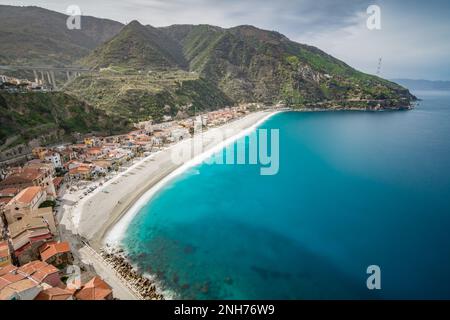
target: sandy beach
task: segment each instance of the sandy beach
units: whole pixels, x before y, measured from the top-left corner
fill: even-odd
[[[64,234],[65,239],[73,242],[72,247],[80,247],[76,254],[84,262],[93,266],[98,274],[108,280],[114,291],[120,299],[140,299],[139,291],[125,285],[127,281],[116,272],[99,254],[106,244],[116,248],[128,225],[132,220],[134,216],[166,182],[187,169],[201,162],[210,155],[252,131],[258,126],[277,112],[271,111],[258,111],[219,127],[210,129],[197,135],[191,139],[184,140],[152,154],[142,159],[108,181],[87,196],[80,200],[77,199],[78,195],[68,195],[61,222],[67,230]],[[174,148],[179,148],[185,145],[192,145],[193,139],[200,139],[202,145],[201,152],[181,163],[173,161]],[[224,138],[217,140],[218,134]],[[77,240],[81,236],[83,241]]]
[[[125,213],[131,210],[135,212],[138,206],[148,201],[150,194],[155,191],[154,187],[160,186],[171,173],[170,178],[184,171],[182,167],[188,167],[209,153],[220,150],[223,146],[232,142],[274,114],[270,111],[258,111],[217,128],[200,133],[203,146],[202,153],[184,164],[174,163],[171,155],[172,149],[180,144],[191,144],[192,139],[187,139],[149,156],[143,159],[106,183],[89,196],[82,200],[64,219],[68,228],[88,240],[90,244],[95,250],[99,250],[104,244],[104,239],[113,226],[119,222]],[[217,131],[218,129],[224,137],[224,141],[216,141]],[[117,229],[114,233],[123,233],[127,220],[121,223],[121,230]],[[148,191],[144,201],[137,201]]]

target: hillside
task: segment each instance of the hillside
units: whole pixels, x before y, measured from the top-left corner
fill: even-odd
[[[187,64],[182,53],[182,49],[179,43],[159,30],[150,26],[142,26],[138,21],[133,21],[122,29],[120,33],[104,44],[95,50],[88,56],[82,60],[82,64],[97,69],[112,66],[119,66],[127,68],[132,68],[136,70],[171,69],[185,68]]]
[[[130,125],[124,120],[116,117],[107,116],[103,111],[95,109],[89,105],[67,94],[59,92],[51,93],[8,93],[0,91],[0,140],[1,150],[27,142],[33,139],[39,139],[43,138],[44,142],[53,142],[68,138],[73,133],[101,132],[105,134],[109,134],[122,131]],[[46,141],[47,137],[51,137]]]
[[[83,16],[81,22],[81,30],[69,30],[66,26],[67,15],[37,7],[21,7],[0,5],[0,65],[71,65],[77,60],[87,55],[100,44],[110,39],[122,29],[123,25],[115,21],[93,17]]]
[[[198,73],[200,77],[216,86],[235,102],[246,102],[255,101],[272,104],[282,100],[293,106],[304,107],[320,102],[326,106],[352,100],[352,106],[363,108],[380,103],[387,108],[401,108],[409,105],[414,97],[404,88],[392,82],[359,72],[341,61],[316,48],[294,42],[277,32],[262,30],[252,26],[240,26],[228,29],[206,25],[177,25],[161,28],[141,25],[135,20],[108,42],[104,43],[83,61],[87,66],[98,69],[113,66],[142,71],[172,69],[184,69]]]
[[[193,115],[195,111],[208,110],[224,107],[234,103],[224,93],[211,83],[199,78],[197,74],[183,71],[165,71],[143,74],[122,72],[122,69],[110,68],[97,74],[80,76],[66,87],[65,91],[93,105],[111,115],[117,115],[132,121],[145,120],[150,117],[156,121],[161,121],[163,115],[180,116]]]
[[[380,78],[362,73],[316,48],[294,42],[277,32],[262,30],[252,26],[240,26],[228,29],[205,25],[194,26],[184,25],[175,25],[161,29],[180,43],[191,70],[198,72],[202,76],[216,83],[224,92],[237,101],[255,100],[270,103],[283,99],[294,105],[302,105],[315,102],[349,100],[360,100],[362,107],[365,100],[391,100],[392,105],[408,105],[412,97],[406,89],[396,84]]]

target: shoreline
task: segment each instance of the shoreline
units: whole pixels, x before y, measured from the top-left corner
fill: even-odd
[[[138,213],[156,194],[159,191],[171,181],[191,168],[201,164],[206,159],[213,155],[242,137],[246,136],[273,116],[281,112],[279,111],[270,112],[270,113],[250,126],[225,139],[225,140],[207,150],[201,152],[179,166],[150,187],[141,195],[135,198],[136,202],[123,213],[118,221],[109,229],[101,240],[105,244],[113,247],[118,246],[124,235],[129,225]],[[210,130],[224,130],[219,127]],[[175,145],[170,147],[171,148],[175,147]]]
[[[148,297],[148,290],[151,286],[154,294],[163,299],[172,299],[176,294],[165,290],[153,274],[139,273],[137,268],[128,260],[126,254],[116,240],[116,245],[110,245],[109,235],[115,236],[117,240],[120,240],[134,216],[139,210],[138,204],[144,205],[150,200],[152,195],[173,178],[191,167],[201,163],[204,159],[251,132],[274,115],[283,111],[263,110],[251,113],[215,128],[211,128],[195,137],[180,141],[139,160],[126,169],[110,179],[86,197],[64,208],[61,224],[65,226],[65,236],[73,239],[78,245],[76,255],[81,257],[90,264],[94,264],[99,275],[110,280],[121,293],[129,298],[137,298]],[[182,144],[190,144],[199,136],[202,140],[202,151],[180,164],[172,163],[171,152]],[[214,140],[214,133],[220,132],[224,138],[220,141]],[[110,266],[116,271],[109,271]],[[105,257],[106,252],[111,255]],[[119,263],[110,263],[114,260]],[[134,215],[132,209],[136,209]],[[127,285],[123,286],[124,281]]]

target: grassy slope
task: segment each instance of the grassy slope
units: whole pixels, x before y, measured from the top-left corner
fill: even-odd
[[[104,111],[109,114],[118,115],[132,121],[145,120],[151,117],[156,121],[160,121],[163,115],[177,115],[180,110],[191,115],[195,109],[200,110],[213,109],[232,104],[232,101],[212,84],[200,78],[195,74],[179,70],[175,71],[154,72],[147,74],[129,73],[121,71],[111,71],[118,68],[111,68],[107,71],[103,71],[96,75],[83,75],[70,84],[65,90]]]
[[[67,135],[76,132],[84,133],[96,131],[106,133],[107,134],[123,130],[129,125],[124,121],[116,118],[108,117],[101,110],[97,110],[73,97],[64,93],[10,93],[0,92],[0,143],[3,145],[7,137],[15,137],[15,144],[22,143],[49,133],[53,131],[62,138]]]

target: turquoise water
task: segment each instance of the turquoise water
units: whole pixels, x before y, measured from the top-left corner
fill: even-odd
[[[450,298],[450,93],[416,92],[423,102],[413,111],[368,113],[354,112],[281,113],[264,123],[260,128],[278,128],[280,133],[280,170],[276,176],[260,176],[259,167],[252,165],[200,165],[190,169],[167,185],[139,213],[128,228],[123,243],[133,260],[142,271],[157,274],[166,287],[176,292],[181,299],[335,299]],[[366,268],[374,264],[381,267],[381,290],[369,291],[366,286]]]

